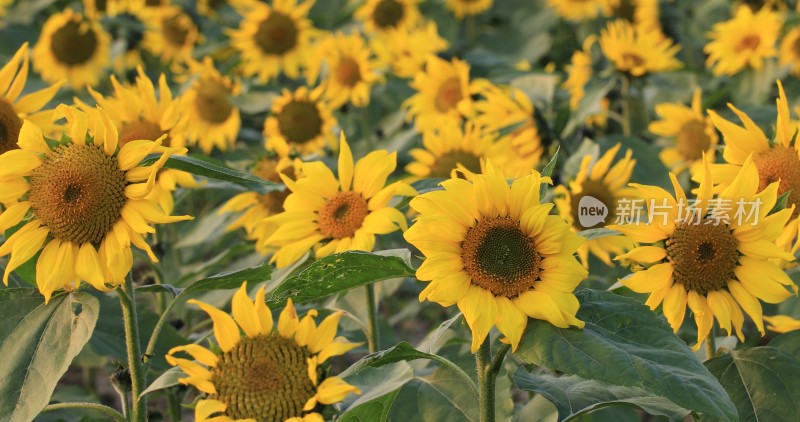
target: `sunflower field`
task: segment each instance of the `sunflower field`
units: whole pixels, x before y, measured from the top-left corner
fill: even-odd
[[[372,422],[376,421],[479,422],[797,421],[800,416],[800,139],[800,1],[777,0],[0,0],[0,391],[0,421]]]

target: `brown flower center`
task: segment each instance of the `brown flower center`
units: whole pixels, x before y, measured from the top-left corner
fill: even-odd
[[[633,23],[635,19],[635,15],[636,7],[631,0],[620,0],[614,8],[613,13],[614,15],[624,19],[629,22]]]
[[[453,77],[441,83],[435,98],[435,106],[438,111],[442,113],[446,113],[457,105],[463,98],[463,96],[460,79],[457,77]]]
[[[747,50],[754,50],[758,48],[761,41],[759,35],[748,35],[741,39],[736,48],[737,52],[743,52]]]
[[[70,143],[59,147],[48,155],[41,166],[35,169],[30,181],[29,199],[34,215],[49,229],[52,236],[63,241],[69,241],[79,245],[88,242],[98,244],[121,217],[121,211],[127,201],[124,192],[126,184],[124,172],[119,169],[117,159],[106,155],[100,146]]]
[[[259,203],[268,210],[271,215],[279,213],[283,211],[283,205],[286,199],[291,192],[285,188],[280,191],[272,191],[259,196]],[[277,162],[274,160],[264,159],[259,162],[252,172],[263,179],[278,183],[284,183],[279,175],[277,168]],[[297,178],[292,165],[279,171],[293,180]]]
[[[587,179],[582,183],[580,193],[572,194],[571,203],[571,212],[573,220],[573,226],[580,231],[591,228],[600,228],[615,221],[617,199],[612,193],[606,184],[601,181]],[[608,212],[602,224],[590,227],[585,227],[580,223],[581,213],[587,213],[592,212],[587,208],[582,208],[579,206],[581,198],[588,196],[591,197],[603,203],[608,211]]]
[[[684,124],[681,128],[676,139],[676,148],[679,154],[687,161],[695,161],[701,159],[703,152],[707,151],[711,145],[711,139],[706,132],[706,126],[704,122],[700,120],[693,120]]]
[[[189,29],[184,25],[180,19],[181,15],[175,15],[164,19],[163,18],[162,25],[163,36],[168,43],[176,47],[183,47],[186,43],[189,32]]]
[[[442,155],[436,159],[435,163],[431,166],[431,170],[428,177],[433,178],[450,178],[452,170],[456,169],[458,164],[464,167],[471,172],[477,174],[481,173],[480,158],[472,153],[460,150],[453,150]]]
[[[228,405],[224,414],[236,420],[251,418],[259,422],[266,421],[282,422],[290,417],[303,417],[303,407],[307,400],[315,395],[317,389],[309,378],[307,360],[311,355],[307,348],[300,346],[292,339],[286,339],[274,333],[255,337],[242,337],[241,341],[232,349],[220,355],[217,366],[211,370],[211,381],[215,386],[217,393],[210,396]]]
[[[702,219],[698,222],[690,222],[678,223],[674,232],[666,241],[667,258],[674,266],[673,276],[675,282],[682,284],[687,291],[696,291],[702,295],[722,289],[734,276],[734,269],[738,261],[738,243],[727,224],[707,224],[710,220]]]
[[[293,19],[286,15],[273,10],[265,20],[261,22],[254,37],[255,42],[262,51],[267,54],[277,55],[281,55],[293,49],[296,45],[299,31]]]
[[[327,203],[321,208],[318,214],[318,223],[320,228],[320,232],[327,237],[338,239],[352,237],[358,229],[362,227],[363,222],[365,218],[369,213],[366,200],[358,193],[351,191],[346,192],[341,192],[329,199]]]
[[[292,101],[284,106],[277,117],[280,131],[289,142],[300,144],[307,142],[322,134],[322,119],[316,103],[309,101]]]
[[[126,123],[120,130],[119,137],[119,146],[122,147],[127,143],[134,140],[146,140],[155,141],[164,134],[159,125],[145,120],[138,120]]]
[[[541,256],[536,248],[534,240],[522,231],[518,222],[508,217],[497,217],[483,219],[467,230],[464,240],[461,244],[464,269],[471,279],[471,283],[489,291],[496,296],[515,297],[522,293],[533,289],[535,284],[539,280]]]
[[[359,65],[357,61],[349,57],[344,57],[339,63],[335,71],[335,76],[339,83],[347,87],[351,87],[361,80],[361,74]]]
[[[633,53],[622,53],[622,61],[625,68],[630,69],[637,68],[643,66],[646,62],[644,58],[641,55]]]
[[[76,66],[81,65],[89,61],[95,53],[98,43],[97,36],[92,28],[87,25],[83,26],[80,20],[71,20],[58,29],[52,34],[51,43],[51,51],[58,62],[68,66]]]
[[[13,149],[19,149],[17,144],[20,130],[23,122],[16,113],[12,105],[0,97],[0,154]]]
[[[200,117],[208,123],[215,125],[224,123],[233,112],[233,106],[229,99],[230,91],[225,85],[218,81],[212,80],[202,80],[196,86],[196,91],[195,106]]]
[[[377,27],[383,29],[391,27],[396,27],[403,19],[405,12],[403,5],[396,0],[381,0],[376,6],[373,15],[373,19]]]
[[[770,184],[780,180],[780,184],[778,190],[778,195],[782,195],[788,191],[790,191],[787,203],[789,206],[793,204],[797,206],[793,215],[795,218],[800,212],[800,196],[800,158],[797,151],[793,148],[780,145],[772,146],[769,150],[760,153],[754,157],[754,163],[758,169],[759,179],[759,191],[764,189]]]

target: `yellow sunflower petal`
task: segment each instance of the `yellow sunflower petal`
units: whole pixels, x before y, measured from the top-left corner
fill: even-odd
[[[230,315],[206,303],[193,299],[186,302],[198,306],[209,315],[213,322],[213,327],[214,333],[222,351],[226,352],[230,350],[238,344],[241,338],[238,325]]]

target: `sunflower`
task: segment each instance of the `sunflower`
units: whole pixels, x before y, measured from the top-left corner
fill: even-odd
[[[334,376],[327,376],[320,366],[331,357],[341,355],[359,345],[335,337],[341,312],[330,314],[318,326],[315,321],[317,310],[311,310],[300,320],[290,298],[275,327],[271,311],[265,304],[265,289],[258,288],[253,301],[248,298],[246,281],[233,296],[231,316],[209,304],[192,299],[188,303],[198,305],[212,320],[216,343],[211,350],[195,343],[171,348],[166,357],[169,364],[180,367],[188,377],[178,379],[180,383],[193,386],[206,395],[196,403],[195,418],[197,422],[273,421],[310,422],[323,421],[322,416],[317,411],[321,405],[329,405],[339,402],[351,393],[360,394],[359,389]],[[176,357],[177,353],[186,353],[195,360]]]
[[[379,33],[388,30],[412,26],[420,17],[420,13],[417,5],[421,0],[366,0],[363,5],[358,8],[355,13],[355,18],[364,23],[364,28],[367,33]]]
[[[431,54],[427,59],[425,70],[417,73],[410,85],[418,92],[403,102],[403,107],[407,109],[406,120],[415,119],[415,125],[419,131],[423,132],[431,130],[446,124],[459,124],[462,120],[461,107],[471,107],[471,95],[475,93],[476,88],[469,78],[469,64],[456,58],[447,61]]]
[[[415,161],[408,164],[404,169],[416,178],[446,178],[463,176],[468,179],[484,171],[487,160],[502,167],[515,158],[508,139],[499,142],[496,136],[485,132],[473,123],[468,122],[463,131],[459,125],[446,125],[435,131],[423,133],[423,148],[412,149],[409,154]]]
[[[472,109],[475,114],[469,118],[485,131],[497,134],[504,141],[508,141],[513,159],[509,159],[500,166],[500,161],[490,160],[508,176],[513,178],[520,177],[527,174],[538,165],[545,148],[542,144],[535,117],[535,110],[530,100],[522,90],[509,86],[501,87],[485,81],[476,82],[479,94],[484,98],[472,102]]]
[[[633,184],[639,191],[654,218],[646,224],[635,224],[611,226],[642,245],[617,258],[635,262],[648,267],[622,280],[622,284],[638,293],[651,293],[646,303],[653,310],[663,302],[663,312],[675,332],[681,327],[688,303],[698,328],[696,350],[711,332],[715,317],[721,327],[730,335],[733,327],[742,342],[743,309],[752,319],[763,336],[764,330],[760,300],[769,303],[779,303],[792,295],[785,287],[797,288],[788,276],[774,260],[791,260],[795,258],[773,243],[792,214],[791,208],[766,216],[777,201],[778,183],[772,183],[759,193],[758,170],[749,156],[730,185],[715,196],[710,166],[706,158],[703,163],[704,179],[698,190],[697,200],[693,205],[689,203],[674,174],[670,173],[675,193],[674,197],[660,187]]]
[[[779,63],[784,66],[790,66],[792,75],[796,76],[800,75],[800,26],[789,31],[784,37],[780,44],[779,51]]]
[[[190,16],[177,6],[165,6],[165,7],[145,9],[142,13],[147,26],[142,43],[143,48],[164,62],[191,60],[193,48],[199,39],[198,28]]]
[[[290,192],[287,188],[283,188],[266,193],[250,192],[244,192],[233,197],[219,210],[219,214],[235,212],[243,214],[228,226],[227,230],[231,231],[240,228],[244,228],[248,239],[255,241],[256,250],[263,255],[267,255],[271,249],[266,241],[277,229],[277,225],[264,219],[283,211],[283,205]],[[277,183],[282,183],[281,174],[292,180],[296,180],[301,173],[301,162],[298,158],[293,160],[286,157],[279,157],[275,156],[271,158],[262,158],[251,172],[263,179]]]
[[[782,85],[778,80],[778,91],[775,142],[771,143],[762,130],[743,112],[731,104],[727,104],[743,123],[744,127],[739,126],[723,118],[712,110],[708,111],[713,123],[722,134],[725,144],[723,154],[726,164],[712,164],[712,174],[716,192],[729,186],[751,154],[753,163],[758,170],[759,189],[764,189],[774,182],[780,181],[777,195],[782,195],[789,191],[788,204],[796,206],[795,217],[800,211],[800,143],[795,142],[794,137],[799,125],[791,121],[788,101]],[[702,181],[704,174],[697,171],[693,176],[694,181]]]
[[[474,175],[472,181],[454,178],[440,183],[444,190],[428,192],[412,199],[410,205],[419,215],[413,225],[405,233],[404,238],[427,257],[416,273],[417,279],[429,282],[418,298],[449,306],[456,304],[464,316],[472,332],[472,353],[477,350],[494,325],[506,336],[513,349],[517,347],[529,317],[544,320],[563,328],[570,326],[583,327],[584,323],[575,317],[579,304],[573,293],[574,288],[587,276],[587,270],[572,256],[583,239],[572,232],[561,217],[548,215],[554,204],[539,204],[540,184],[548,179],[533,171],[527,176],[514,180],[510,188],[503,173],[488,163],[485,174]]]
[[[193,61],[188,62],[189,71],[197,76],[187,91],[181,96],[180,107],[183,113],[181,121],[177,125],[179,130],[183,132],[190,145],[197,145],[208,155],[215,146],[223,152],[234,145],[241,126],[241,120],[240,111],[231,100],[231,96],[237,96],[241,89],[240,84],[221,74],[215,67],[211,59],[207,56],[201,64]]]
[[[491,8],[493,4],[493,0],[445,0],[445,6],[454,13],[458,19],[462,19],[467,16],[473,16],[481,14],[485,12]]]
[[[350,101],[355,107],[366,107],[370,101],[370,92],[373,85],[383,81],[383,77],[378,71],[378,64],[374,58],[371,50],[362,37],[356,33],[347,35],[338,33],[318,43],[319,58],[314,64],[309,66],[308,76],[309,80],[314,81],[319,77],[322,65],[327,64],[327,75],[322,84],[324,88],[323,95],[329,101],[332,108],[339,108]]]
[[[119,143],[121,147],[134,140],[149,140],[154,141],[165,135],[164,144],[181,149],[186,146],[184,136],[177,126],[180,118],[180,102],[174,99],[164,74],[160,74],[158,95],[154,85],[142,68],[138,66],[135,86],[122,86],[113,75],[111,81],[114,92],[112,96],[106,97],[89,87],[89,92],[98,104],[117,126],[119,130]],[[158,203],[167,214],[174,210],[173,193],[178,187],[195,188],[200,186],[189,173],[172,169],[162,169],[158,174],[157,181],[147,198]],[[88,114],[97,113],[95,109],[75,98],[76,105]],[[91,127],[89,134],[93,134]]]
[[[407,227],[405,216],[387,203],[396,195],[415,195],[415,190],[403,182],[396,182],[386,186],[386,179],[396,168],[396,152],[390,153],[384,150],[373,151],[358,161],[354,166],[351,151],[342,133],[338,162],[338,180],[324,163],[319,161],[303,163],[301,167],[303,177],[294,182],[283,174],[282,179],[291,192],[284,202],[284,212],[265,219],[280,226],[265,243],[280,247],[269,262],[276,262],[278,268],[283,268],[295,262],[316,245],[316,256],[321,257],[350,250],[372,251],[376,235],[390,233]]]
[[[2,17],[6,15],[6,13],[8,6],[12,4],[14,0],[0,0],[0,17]],[[0,27],[2,27],[2,24],[0,24]]]
[[[290,78],[295,79],[300,76],[300,71],[317,52],[312,45],[319,31],[312,27],[311,21],[306,18],[315,1],[309,0],[299,3],[295,0],[274,0],[271,6],[261,2],[247,2],[245,7],[240,6],[240,12],[244,17],[238,29],[229,31],[232,46],[241,54],[241,71],[246,76],[257,76],[261,82],[267,82],[282,72]]]
[[[766,328],[771,331],[778,333],[785,333],[796,330],[800,329],[800,321],[793,318],[789,316],[783,315],[777,315],[773,316],[763,316],[764,321],[768,324]]]
[[[737,9],[735,16],[730,20],[715,24],[709,34],[711,40],[703,49],[708,55],[706,66],[713,67],[712,71],[715,76],[726,75],[734,75],[748,67],[757,70],[761,69],[766,59],[778,55],[775,45],[783,24],[783,19],[780,13],[774,12],[768,7],[763,8],[755,13],[747,6],[742,6]]]
[[[618,143],[593,163],[593,158],[590,154],[583,157],[579,171],[574,179],[565,186],[559,185],[554,190],[554,202],[559,213],[572,227],[575,233],[592,228],[602,228],[616,221],[618,206],[625,200],[630,200],[638,196],[635,190],[626,186],[630,178],[636,162],[630,149],[626,150],[625,157],[614,164],[614,160],[622,145]],[[620,255],[630,250],[636,245],[624,236],[608,236],[600,238],[587,240],[576,250],[581,261],[588,269],[590,253],[609,266],[613,266],[609,255]],[[579,219],[580,205],[584,197],[600,201],[609,210],[600,225],[584,226]]]
[[[34,67],[46,82],[53,84],[67,78],[72,88],[80,88],[87,85],[95,85],[103,74],[110,62],[109,50],[111,41],[110,37],[101,27],[98,22],[86,19],[83,15],[77,13],[68,8],[62,12],[51,15],[42,28],[40,37],[33,50]]]
[[[7,194],[14,191],[17,202],[0,215],[0,231],[22,225],[0,248],[0,256],[11,255],[3,278],[6,284],[11,271],[28,261],[41,250],[37,263],[36,282],[47,302],[55,290],[62,288],[74,289],[82,280],[101,290],[107,290],[107,283],[119,286],[130,271],[133,259],[131,244],[145,251],[152,260],[157,260],[143,236],[156,231],[149,225],[188,220],[189,216],[169,216],[153,201],[146,199],[155,182],[156,174],[172,153],[182,151],[161,146],[161,141],[137,140],[118,148],[118,134],[109,117],[100,109],[95,120],[75,108],[62,105],[56,109],[56,116],[65,116],[67,120],[67,134],[72,139],[50,148],[38,127],[26,120],[20,130],[19,149],[0,154],[0,190]],[[161,153],[160,159],[155,164],[145,167],[139,166],[144,157],[153,153]],[[87,138],[87,127],[95,127],[95,136]]]
[[[447,49],[450,44],[439,35],[435,21],[424,21],[410,27],[389,29],[378,34],[371,40],[372,47],[381,62],[390,67],[395,75],[401,78],[413,78],[416,74],[424,71],[425,64],[428,56],[435,55]]]
[[[664,72],[680,68],[682,64],[674,57],[681,46],[674,45],[672,40],[663,36],[658,29],[650,28],[638,25],[634,26],[624,20],[617,20],[609,23],[607,27],[601,31],[599,43],[604,54],[614,65],[617,70],[637,77],[650,73]]]
[[[659,156],[664,164],[678,175],[688,168],[691,174],[696,174],[702,165],[702,157],[704,153],[713,163],[715,155],[718,137],[711,119],[705,116],[702,109],[701,90],[696,88],[690,108],[682,104],[664,103],[656,105],[655,112],[662,120],[651,122],[648,128],[650,132],[660,136],[674,139],[674,146],[666,147],[660,152]]]
[[[294,151],[304,155],[318,154],[325,146],[334,147],[333,129],[336,124],[331,108],[326,100],[322,98],[323,88],[319,87],[312,90],[306,87],[300,87],[294,92],[284,89],[282,95],[272,102],[270,115],[264,123],[264,135],[266,139],[266,148],[275,150],[280,156],[287,156]]]
[[[600,16],[607,16],[612,13],[612,9],[611,5],[613,0],[547,0],[547,5],[555,10],[558,15],[565,19],[572,21],[586,21],[591,20]]]
[[[53,132],[54,128],[52,121],[52,110],[41,110],[56,94],[59,89],[65,82],[64,80],[57,82],[49,87],[20,97],[27,81],[29,66],[29,53],[28,44],[26,43],[19,48],[11,59],[0,70],[0,154],[10,150],[18,148],[17,143],[20,130],[24,120],[29,120],[47,133]]]
[[[195,3],[198,13],[201,15],[211,19],[217,19],[219,10],[229,3],[227,0],[197,0]]]
[[[624,19],[633,24],[640,25],[648,28],[660,30],[660,13],[658,0],[607,0],[610,6],[611,14]]]
[[[585,88],[592,76],[593,72],[592,65],[591,48],[596,40],[596,36],[591,35],[583,41],[583,49],[575,51],[571,58],[571,63],[566,66],[567,77],[561,86],[568,91],[570,97],[569,104],[572,111],[576,110],[585,96]]]

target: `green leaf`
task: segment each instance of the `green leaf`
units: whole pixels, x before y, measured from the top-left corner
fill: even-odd
[[[592,240],[612,236],[618,236],[622,234],[615,230],[604,228],[595,228],[584,230],[579,232],[578,235],[585,238],[587,240]]]
[[[447,367],[440,367],[429,376],[421,376],[405,384],[400,390],[395,400],[395,404],[390,411],[389,420],[398,421],[474,422],[478,422],[478,400],[464,387],[462,378]]]
[[[560,148],[559,146],[547,164],[546,164],[541,173],[541,177],[552,177],[557,163],[559,155]],[[540,187],[540,199],[544,197],[547,191],[548,185],[543,183]]]
[[[140,395],[144,395],[171,387],[179,384],[178,379],[188,377],[179,367],[173,367],[163,373],[150,384]]]
[[[47,305],[37,289],[23,288],[0,289],[0,378],[0,420],[32,420],[47,404],[60,378],[66,371],[75,356],[79,353],[91,336],[98,318],[98,304],[96,299],[87,293],[79,292],[54,295]]]
[[[167,161],[164,167],[184,171],[196,175],[218,180],[230,182],[241,186],[249,190],[261,193],[266,193],[275,190],[282,189],[283,185],[262,179],[252,174],[238,171],[231,169],[216,161],[206,157],[201,158],[192,156],[179,156],[173,155]],[[141,165],[144,166],[150,165],[156,162],[161,154],[152,154],[144,159]]]
[[[181,291],[179,296],[184,297],[195,293],[214,290],[221,290],[239,288],[244,281],[248,281],[251,286],[269,280],[272,273],[272,267],[267,261],[260,266],[229,272],[219,274],[202,279],[192,284]]]
[[[184,289],[167,284],[148,284],[150,285],[139,286],[135,288],[137,292],[165,293],[171,294],[173,298],[179,295]]]
[[[733,351],[705,362],[710,372],[716,376],[735,404],[739,421],[794,421],[800,413],[800,361],[785,351],[770,346]]]
[[[769,342],[768,346],[777,348],[786,352],[800,360],[800,330],[795,330],[780,335],[776,337]]]
[[[791,191],[787,191],[779,196],[777,199],[776,203],[773,208],[769,213],[769,215],[773,214],[786,208],[787,206],[789,196],[791,193]]]
[[[641,388],[611,385],[594,380],[587,380],[577,376],[565,376],[557,377],[549,373],[537,374],[531,374],[523,367],[519,367],[513,375],[514,382],[520,389],[541,394],[554,403],[558,411],[560,421],[571,419],[581,414],[596,410],[607,406],[620,405],[636,407],[654,416],[665,416],[671,421],[682,421],[691,412],[676,405],[665,398],[656,395]]]
[[[267,305],[272,309],[276,309],[284,305],[289,297],[296,303],[307,302],[371,283],[388,279],[414,276],[415,272],[409,265],[410,252],[404,248],[400,250],[386,251],[379,254],[356,251],[347,252],[331,255],[318,260],[303,269],[297,274],[289,277],[273,291]],[[386,256],[390,254],[400,254],[404,257],[396,256]]]
[[[341,422],[381,422],[388,421],[389,413],[401,389],[397,389],[385,395],[369,401],[357,406],[343,414],[338,420]]]
[[[368,367],[378,367],[402,361],[411,361],[419,359],[426,359],[435,361],[443,365],[448,367],[456,372],[460,372],[463,376],[462,382],[467,381],[471,383],[471,379],[456,365],[452,362],[443,357],[433,354],[425,353],[417,350],[407,342],[403,341],[389,349],[373,353],[366,356],[344,371],[340,376],[345,377]]]
[[[663,320],[638,301],[608,292],[583,289],[575,294],[582,305],[576,317],[586,322],[585,329],[560,329],[545,321],[529,319],[526,331],[515,354],[526,363],[532,363],[567,374],[620,386],[638,387],[668,399],[683,408],[704,413],[725,420],[736,419],[736,408],[721,385],[695,357],[691,351]]]

